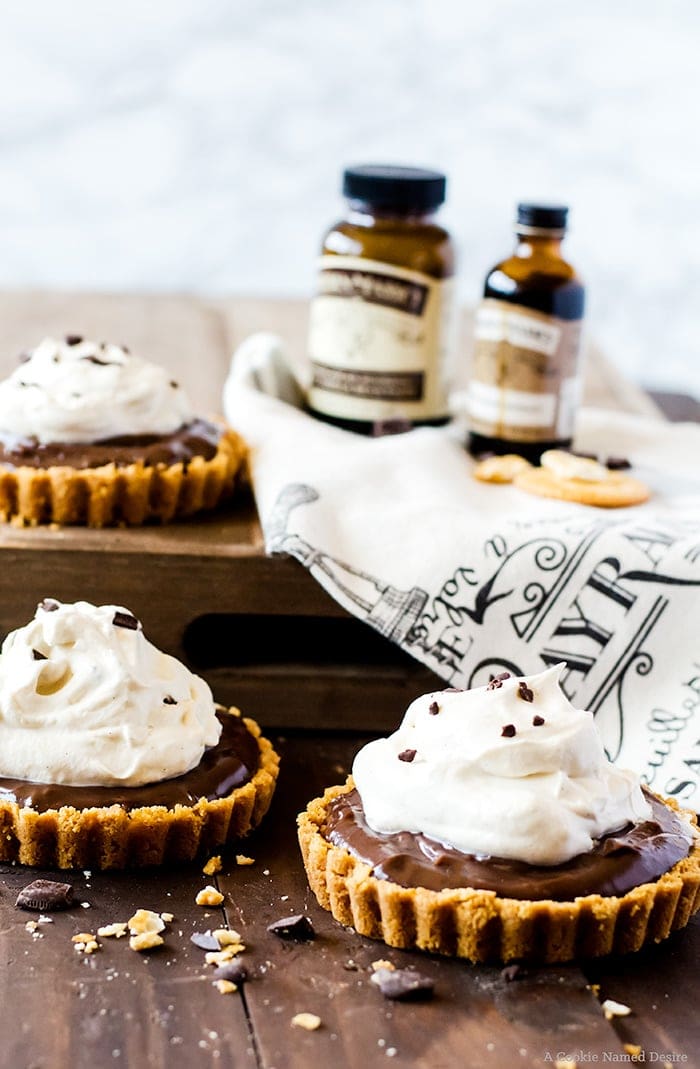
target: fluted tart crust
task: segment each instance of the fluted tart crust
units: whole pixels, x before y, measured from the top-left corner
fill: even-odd
[[[69,805],[43,810],[0,798],[0,861],[45,868],[121,869],[192,861],[198,855],[240,839],[257,826],[269,808],[278,775],[279,757],[254,720],[242,717],[242,722],[258,747],[258,766],[249,780],[223,797],[200,797],[191,804],[125,806],[118,804],[81,808]],[[240,717],[239,711],[232,708],[222,715]]]
[[[639,885],[620,896],[589,894],[571,901],[525,900],[501,897],[494,891],[463,888],[436,891],[421,887],[407,887],[373,876],[371,866],[352,855],[347,849],[330,843],[324,834],[332,800],[354,789],[351,777],[345,785],[328,788],[322,797],[314,799],[298,819],[299,841],[309,883],[321,906],[330,911],[338,922],[393,947],[424,950],[481,962],[534,961],[547,963],[635,951],[647,944],[659,942],[684,926],[700,907],[700,839],[696,837],[690,853],[654,882]],[[664,800],[673,810],[678,808],[673,800]]]

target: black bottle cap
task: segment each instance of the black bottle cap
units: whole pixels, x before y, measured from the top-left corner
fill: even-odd
[[[549,205],[529,203],[519,203],[517,210],[517,225],[540,229],[565,230],[567,223],[568,207],[563,205]]]
[[[363,165],[346,168],[343,175],[343,194],[349,200],[363,203],[375,208],[393,209],[399,211],[428,211],[436,208],[444,202],[446,194],[446,176],[439,172],[418,168],[388,165]]]

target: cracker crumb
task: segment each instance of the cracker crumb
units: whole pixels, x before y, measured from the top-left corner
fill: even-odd
[[[76,952],[89,955],[100,949],[100,945],[95,936],[90,933],[79,933],[71,938]]]
[[[113,937],[118,939],[126,935],[127,924],[124,922],[115,922],[98,928],[97,933],[98,937]]]
[[[241,934],[232,929],[215,929],[212,933],[213,937],[219,942],[220,948],[241,942]]]
[[[630,1007],[611,999],[606,999],[601,1005],[601,1007],[607,1020],[611,1020],[615,1017],[627,1016],[632,1012]]]
[[[624,1043],[623,1046],[626,1053],[630,1055],[633,1059],[638,1058],[642,1051],[641,1045],[629,1043]]]
[[[223,964],[231,960],[244,950],[245,946],[241,943],[237,943],[227,946],[219,951],[213,951],[205,953],[205,964]]]
[[[163,930],[166,925],[158,913],[145,909],[138,909],[134,915],[127,922],[131,934],[134,935],[152,932],[157,933]]]
[[[26,922],[25,927],[25,931],[32,933],[36,932],[38,928],[38,921],[31,920]]]
[[[371,967],[374,973],[381,969],[386,969],[390,971],[395,971],[395,965],[390,961],[383,959],[377,959],[371,963]]]
[[[299,1027],[308,1031],[313,1031],[318,1029],[321,1025],[321,1018],[315,1014],[307,1012],[302,1012],[297,1014],[293,1017],[291,1022],[293,1026]]]
[[[593,983],[589,985],[589,988],[594,995],[594,996],[598,997],[600,993],[600,984]]]
[[[236,864],[240,866],[246,866],[251,865],[255,863],[255,859],[251,857],[240,854],[235,855]]]
[[[174,919],[174,915],[170,912],[161,912],[160,917],[166,924],[171,923]]]
[[[140,952],[158,947],[164,943],[163,938],[155,931],[150,930],[133,935],[129,941],[130,948],[135,951]]]
[[[213,986],[215,986],[221,994],[229,994],[238,990],[237,985],[231,981],[222,979],[213,982]]]
[[[207,885],[204,889],[200,890],[196,896],[195,903],[200,906],[219,906],[224,900],[224,895],[211,885]]]
[[[210,858],[203,867],[202,872],[206,875],[213,875],[220,872],[222,869],[222,860],[220,855],[215,855]]]

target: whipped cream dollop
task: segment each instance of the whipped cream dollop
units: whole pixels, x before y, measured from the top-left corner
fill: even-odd
[[[651,810],[635,773],[615,767],[607,758],[591,712],[574,708],[559,687],[560,665],[534,676],[499,678],[484,687],[466,691],[449,690],[425,695],[411,703],[399,728],[391,736],[368,743],[356,756],[352,771],[369,827],[377,833],[416,832],[470,854],[519,860],[534,865],[557,865],[591,849],[596,839],[625,825],[650,818]]]
[[[138,620],[125,608],[113,605],[95,606],[84,601],[66,605],[48,598],[41,603],[32,622],[6,636],[0,655],[0,776],[76,786],[138,786],[179,776],[198,764],[206,747],[217,744],[221,731],[210,687],[173,657],[158,650],[145,637]]]
[[[46,338],[34,350],[23,355],[19,365],[8,378],[0,383],[0,434],[35,439],[40,443],[88,443],[115,437],[149,434],[163,435],[170,434],[193,419],[193,412],[186,393],[165,369],[131,354],[125,348],[109,344],[99,344],[69,335],[64,341]]]

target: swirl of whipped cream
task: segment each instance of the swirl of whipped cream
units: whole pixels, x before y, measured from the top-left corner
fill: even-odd
[[[6,380],[0,382],[0,434],[35,439],[40,443],[88,443],[115,437],[149,434],[164,435],[174,432],[194,417],[186,392],[171,379],[165,369],[132,355],[126,349],[113,345],[102,345],[69,336],[64,342],[47,337],[31,352]]]
[[[591,849],[595,840],[632,822],[649,819],[651,810],[635,773],[614,767],[607,758],[591,712],[574,708],[558,686],[562,664],[541,673],[524,679],[511,677],[474,690],[437,692],[420,697],[410,705],[399,728],[390,737],[370,742],[355,756],[353,774],[369,826],[377,833],[416,832],[472,855],[514,859],[535,865],[557,865]]]
[[[0,776],[77,786],[138,786],[175,777],[198,765],[205,748],[217,744],[221,731],[209,686],[176,659],[159,651],[146,639],[137,620],[124,608],[111,605],[97,607],[84,601],[65,605],[50,599],[41,603],[32,622],[6,636],[0,655]]]

